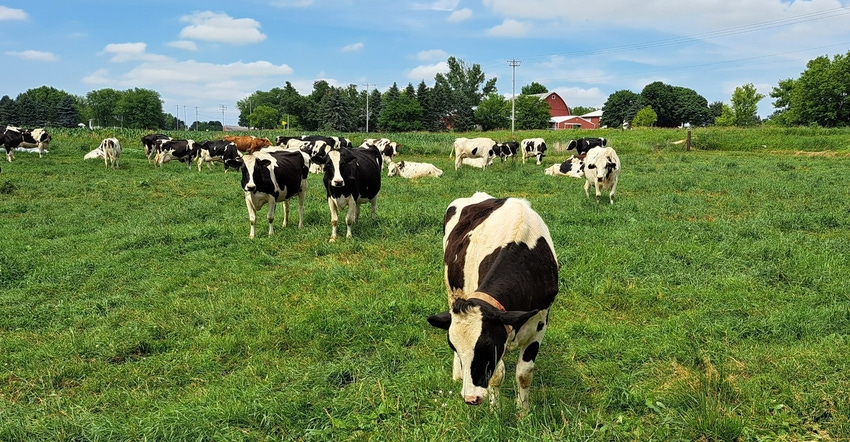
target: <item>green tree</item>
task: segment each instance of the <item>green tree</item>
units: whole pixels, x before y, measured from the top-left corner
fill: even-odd
[[[732,108],[736,126],[745,127],[759,124],[760,120],[757,114],[757,108],[758,104],[765,96],[757,92],[753,84],[749,83],[742,86],[737,87],[734,91],[731,98],[732,104]]]
[[[778,81],[778,86],[773,88],[769,95],[776,100],[772,104],[775,109],[769,120],[782,125],[790,125],[795,124],[793,113],[789,112],[791,107],[791,99],[795,80],[791,79],[787,79]]]
[[[516,97],[515,110],[515,120],[514,125],[516,130],[548,129],[549,125],[549,121],[551,117],[549,110],[549,105],[538,97],[533,95],[520,95]]]
[[[510,127],[510,101],[506,100],[502,95],[495,93],[491,93],[488,97],[482,100],[475,111],[475,119],[485,131],[497,129],[504,129]]]
[[[447,61],[449,68],[449,72],[435,74],[435,87],[444,88],[451,91],[449,109],[443,121],[450,120],[454,129],[460,131],[472,130],[475,126],[474,109],[486,95],[496,91],[496,77],[485,82],[485,76],[481,68],[477,63],[468,68],[464,62],[453,57],[449,57]]]
[[[591,107],[579,106],[575,106],[570,108],[570,114],[579,116],[587,114],[595,111],[598,109]]]
[[[408,95],[407,91],[400,93],[398,98],[391,101],[383,107],[379,120],[379,125],[384,131],[393,132],[399,132],[421,130],[422,109],[416,98]]]
[[[824,127],[841,127],[850,125],[850,51],[846,55],[836,54],[831,62],[827,56],[822,56],[808,62],[807,68],[795,82],[791,91],[790,108],[793,124],[804,124],[815,123]]]
[[[657,119],[657,115],[651,106],[646,106],[638,111],[635,115],[632,121],[632,127],[651,127],[656,123]]]
[[[5,94],[0,100],[0,127],[4,128],[8,125],[15,126],[19,125],[18,115],[15,101]]]
[[[728,105],[722,103],[721,114],[715,118],[714,124],[718,126],[730,127],[735,125],[736,121],[734,110]]]
[[[16,99],[16,107],[20,126],[25,127],[30,127],[45,126],[47,122],[47,111],[44,104],[36,101],[31,95],[25,93],[19,95]]]
[[[76,127],[80,121],[78,112],[76,106],[76,99],[70,95],[66,95],[60,102],[57,107],[57,120],[56,122],[59,127],[71,128]]]
[[[277,110],[269,106],[262,105],[254,108],[252,113],[248,117],[248,122],[251,127],[261,129],[273,129],[280,128],[280,121]]]
[[[521,88],[521,95],[534,95],[539,94],[548,93],[548,89],[542,84],[536,82],[532,82],[532,83]]]
[[[86,96],[86,104],[90,111],[90,118],[94,120],[92,126],[103,126],[112,125],[113,117],[116,108],[121,97],[120,92],[110,88],[106,88],[98,90],[90,91]]]
[[[35,121],[25,124],[27,126],[46,126],[55,125],[58,119],[57,114],[57,110],[60,102],[66,97],[70,96],[70,94],[52,87],[42,86],[38,88],[30,89],[18,96],[19,101],[25,95],[27,99],[32,101],[37,109],[38,117],[35,119],[40,121]]]
[[[600,121],[600,125],[615,128],[621,127],[624,122],[631,122],[637,112],[645,106],[642,96],[626,89],[615,92],[609,96],[603,106],[603,115]]]
[[[112,120],[109,125],[120,125],[127,128],[140,129],[155,129],[161,127],[163,124],[161,117],[163,111],[162,106],[162,101],[158,92],[149,89],[135,88],[121,93],[116,106],[113,111]],[[185,127],[185,122],[181,125]]]

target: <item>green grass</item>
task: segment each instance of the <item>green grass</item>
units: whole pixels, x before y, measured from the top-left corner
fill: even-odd
[[[0,165],[0,440],[591,440],[595,441],[704,440],[847,440],[850,436],[850,282],[849,130],[759,128],[750,130],[694,129],[692,150],[686,153],[681,130],[517,133],[517,139],[543,135],[552,147],[580,136],[606,136],[624,163],[614,207],[585,198],[581,180],[543,175],[542,166],[498,161],[489,170],[455,169],[448,155],[455,134],[386,134],[403,143],[402,158],[433,163],[446,171],[441,179],[384,178],[376,221],[364,210],[352,237],[329,245],[330,225],[321,177],[311,174],[303,229],[279,227],[283,214],[279,208],[275,236],[266,238],[265,209],[260,212],[256,239],[249,240],[247,215],[237,173],[191,169],[172,161],[159,170],[147,164],[139,140],[144,131],[117,130],[125,152],[119,170],[106,170],[101,162],[81,159],[112,131],[56,131],[49,155],[18,153],[16,162]],[[443,332],[429,326],[424,318],[447,307],[442,275],[442,215],[450,200],[479,191],[528,199],[550,227],[560,263],[560,289],[532,383],[530,416],[516,418],[512,352],[499,409],[465,406],[451,377],[451,357]],[[222,134],[189,132],[178,134],[203,141]],[[567,152],[552,150],[545,165],[565,159]],[[511,133],[483,133],[501,141]]]

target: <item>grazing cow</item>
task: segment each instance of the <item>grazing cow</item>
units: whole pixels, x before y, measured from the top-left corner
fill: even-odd
[[[364,139],[361,146],[365,146],[372,145],[376,146],[381,153],[383,158],[383,162],[389,165],[393,160],[393,159],[399,152],[400,145],[386,138],[375,139],[371,138],[369,139]]]
[[[199,145],[193,140],[185,140],[171,139],[169,140],[160,140],[154,164],[160,166],[173,159],[176,159],[187,164],[187,170],[194,160],[200,153]]]
[[[555,164],[544,170],[544,174],[554,176],[569,176],[575,178],[580,178],[584,177],[584,167],[585,165],[583,160],[577,156],[573,155],[560,164]]]
[[[372,217],[376,218],[377,197],[381,187],[382,157],[376,148],[352,148],[330,149],[324,157],[314,157],[313,160],[322,162],[324,166],[324,173],[323,182],[326,188],[328,203],[330,210],[332,231],[329,242],[335,242],[337,236],[338,212],[348,207],[348,211],[345,219],[347,229],[346,238],[352,237],[352,226],[358,219],[360,210],[359,205],[367,202],[371,203]]]
[[[577,155],[581,158],[584,158],[584,156],[588,151],[594,147],[603,147],[607,146],[607,140],[604,138],[598,138],[586,137],[575,140],[571,140],[567,147],[567,150],[571,150],[575,149],[577,151]]]
[[[13,126],[7,126],[0,140],[2,143],[6,151],[6,158],[8,162],[12,162],[15,157],[14,154],[14,149],[18,147],[23,141],[23,130]]]
[[[531,138],[529,139],[525,139],[520,142],[520,147],[522,151],[522,155],[523,165],[525,162],[527,157],[536,157],[536,164],[540,165],[547,149],[547,148],[544,138]]]
[[[407,161],[402,161],[399,163],[390,162],[388,165],[388,172],[387,176],[393,176],[397,175],[406,178],[411,179],[426,176],[442,177],[443,171],[432,164],[428,163],[413,162]]]
[[[495,154],[495,141],[489,138],[479,137],[481,138],[457,138],[454,142],[455,170],[459,169],[465,158],[484,158],[481,168],[483,169],[492,163],[492,159]]]
[[[428,317],[429,324],[448,331],[449,347],[454,351],[453,378],[463,382],[461,394],[468,405],[480,405],[489,394],[491,405],[495,405],[505,373],[502,357],[506,350],[520,349],[516,370],[517,391],[517,408],[523,412],[529,410],[529,392],[536,357],[548,323],[548,312],[558,292],[558,263],[551,237],[547,226],[526,200],[514,198],[494,198],[484,192],[477,192],[472,197],[456,199],[448,206],[443,223],[444,276],[450,310]]]
[[[298,195],[299,203],[299,218],[298,229],[303,226],[304,203],[307,186],[309,156],[300,150],[293,150],[277,147],[245,154],[238,161],[226,160],[225,164],[239,162],[242,174],[241,186],[245,194],[245,199],[249,215],[250,229],[249,238],[254,238],[257,211],[268,203],[269,236],[273,235],[274,231],[273,227],[275,211],[277,202],[283,202],[285,211],[282,226],[287,227],[290,210],[289,199]]]
[[[22,141],[19,145],[20,147],[31,148],[37,148],[39,153],[39,158],[42,158],[44,153],[49,146],[52,138],[46,130],[42,128],[38,128],[31,131],[24,130],[22,132]]]
[[[224,136],[223,140],[231,142],[235,144],[238,151],[252,153],[264,148],[272,145],[268,138],[260,138],[252,136]]]
[[[497,143],[495,148],[495,152],[499,155],[502,161],[504,161],[508,158],[512,158],[516,156],[519,148],[519,142],[513,141],[506,141],[508,142]]]
[[[162,134],[149,134],[142,137],[141,141],[143,145],[148,162],[151,163],[152,156],[154,156],[158,149],[158,141],[171,140],[172,138],[166,135]]]
[[[225,174],[232,163],[239,155],[235,143],[223,140],[208,140],[198,144],[199,152],[197,158],[198,171],[200,172],[202,164],[206,163],[208,169],[212,169],[210,163],[215,162],[220,162],[224,163]]]
[[[118,139],[113,137],[114,138],[107,138],[102,141],[98,149],[100,149],[103,153],[104,163],[106,168],[118,169],[120,161],[121,151],[121,147]]]
[[[620,159],[614,149],[610,147],[594,147],[588,151],[584,160],[585,164],[585,175],[586,181],[584,187],[587,196],[589,197],[589,189],[591,185],[595,186],[596,201],[599,202],[601,197],[601,189],[605,189],[609,191],[609,198],[610,204],[614,204],[614,196],[618,182],[618,178],[621,167]]]

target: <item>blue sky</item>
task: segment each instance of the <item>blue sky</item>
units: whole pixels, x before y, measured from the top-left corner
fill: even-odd
[[[401,89],[409,83],[433,85],[435,73],[447,71],[446,60],[450,56],[482,67],[487,79],[496,77],[499,92],[509,96],[512,91],[512,70],[507,60],[520,60],[515,79],[516,91],[535,81],[562,95],[569,106],[601,107],[610,94],[624,89],[639,93],[645,85],[655,81],[691,88],[709,100],[729,103],[734,88],[751,82],[765,96],[782,79],[799,77],[809,59],[850,52],[850,0],[781,1],[777,0],[597,0],[584,2],[565,0],[369,0],[113,1],[0,0],[0,94],[14,98],[24,91],[46,85],[80,96],[103,87],[120,90],[143,88],[160,92],[165,110],[189,122],[221,120],[223,104],[225,124],[236,124],[236,102],[258,90],[266,91],[290,81],[302,95],[310,94],[314,80],[327,80],[331,85],[387,90],[395,81]],[[770,96],[761,101],[758,113],[764,118],[772,112]]]

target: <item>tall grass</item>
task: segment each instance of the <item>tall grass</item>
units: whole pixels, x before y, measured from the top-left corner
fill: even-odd
[[[330,223],[320,176],[311,174],[304,229],[276,227],[275,236],[250,239],[239,174],[190,169],[174,161],[157,170],[143,157],[139,131],[115,131],[125,148],[120,170],[107,170],[101,162],[81,159],[112,131],[56,131],[50,151],[43,159],[24,152],[0,171],[0,365],[0,440],[841,440],[850,438],[850,345],[848,178],[847,131],[728,130],[694,129],[692,152],[685,151],[683,130],[516,133],[518,138],[543,135],[551,147],[583,135],[604,135],[619,152],[623,165],[617,201],[612,207],[585,197],[581,180],[543,176],[541,165],[497,161],[489,170],[455,169],[447,153],[456,134],[385,134],[403,144],[402,159],[431,162],[447,172],[441,179],[384,178],[375,221],[365,209],[350,238],[329,245]],[[532,385],[530,416],[518,420],[514,407],[515,381],[507,376],[498,408],[464,406],[451,375],[451,356],[443,333],[428,326],[425,316],[446,309],[442,278],[441,219],[450,200],[478,191],[527,198],[550,227],[560,262],[560,289]],[[176,133],[199,141],[220,137],[221,133]],[[552,148],[546,165],[568,156]],[[507,139],[511,133],[462,134]],[[518,355],[507,354],[509,372]]]

